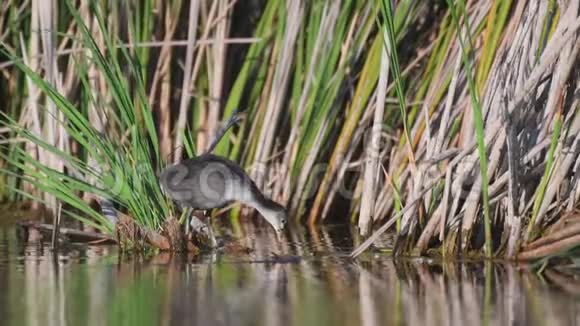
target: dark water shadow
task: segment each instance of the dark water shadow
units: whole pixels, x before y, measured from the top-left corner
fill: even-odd
[[[0,227],[0,313],[1,325],[370,325],[572,325],[580,322],[580,282],[574,274],[560,270],[549,270],[541,278],[524,266],[484,263],[443,263],[425,259],[394,260],[383,254],[366,255],[362,260],[352,261],[345,257],[354,246],[350,230],[344,227],[325,227],[316,232],[300,229],[294,230],[279,240],[269,231],[249,225],[235,234],[239,246],[253,249],[250,253],[229,251],[192,257],[164,254],[145,256],[123,256],[113,247],[68,246],[56,256],[40,243],[26,243],[19,238],[16,227]]]

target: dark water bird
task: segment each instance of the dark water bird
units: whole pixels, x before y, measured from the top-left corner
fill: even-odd
[[[211,153],[229,128],[239,121],[239,116],[235,113],[228,121],[225,127],[219,131],[211,144],[204,153],[194,158],[188,159],[169,166],[162,170],[159,180],[162,188],[167,195],[183,207],[191,208],[204,211],[207,217],[207,210],[224,207],[233,202],[240,202],[256,209],[277,232],[281,232],[286,224],[287,218],[286,209],[281,205],[265,197],[252,180],[242,168],[234,162]]]

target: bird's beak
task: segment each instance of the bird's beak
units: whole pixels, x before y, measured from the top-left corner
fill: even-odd
[[[282,240],[284,236],[283,231],[285,230],[281,229],[275,229],[278,242]]]

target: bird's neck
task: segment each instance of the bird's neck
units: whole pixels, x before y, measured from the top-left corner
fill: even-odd
[[[280,205],[273,201],[262,196],[258,197],[252,198],[245,203],[255,208],[261,215],[265,216],[269,216],[274,214],[280,210]]]

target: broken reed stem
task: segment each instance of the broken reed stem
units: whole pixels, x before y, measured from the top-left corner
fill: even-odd
[[[373,123],[371,131],[370,140],[366,149],[366,163],[364,171],[364,181],[359,220],[360,235],[366,235],[369,231],[375,216],[376,196],[377,180],[379,173],[378,167],[380,158],[380,145],[386,94],[386,88],[388,83],[389,69],[389,58],[385,44],[381,52],[381,59],[380,74],[378,84],[378,90],[376,98],[376,104]]]
[[[546,189],[548,183],[552,172],[552,168],[554,161],[554,155],[556,148],[561,126],[561,116],[558,112],[556,119],[554,128],[554,132],[551,138],[552,139],[550,148],[548,154],[546,166],[544,173],[536,194],[534,204],[533,214],[528,226],[527,233],[525,239],[532,239],[533,235],[532,233],[536,224],[536,219],[538,215],[539,210],[543,200]]]
[[[533,249],[523,251],[516,255],[517,260],[530,260],[537,259],[545,257],[559,253],[563,253],[565,250],[570,249],[577,246],[580,242],[580,234],[576,234],[576,235],[556,241],[543,245],[537,247]]]
[[[580,234],[580,224],[574,224],[563,229],[549,234],[549,235],[544,236],[537,240],[526,245],[523,249],[524,252],[539,248],[546,245],[560,241],[563,239],[574,236],[575,235]]]
[[[351,252],[349,256],[352,258],[356,258],[372,245],[376,240],[398,220],[404,214],[412,209],[417,202],[421,200],[423,195],[424,195],[434,187],[439,181],[439,179],[444,175],[440,175],[432,180],[419,194],[416,199],[409,203],[401,210],[395,214],[383,225],[370,236],[361,244]]]

